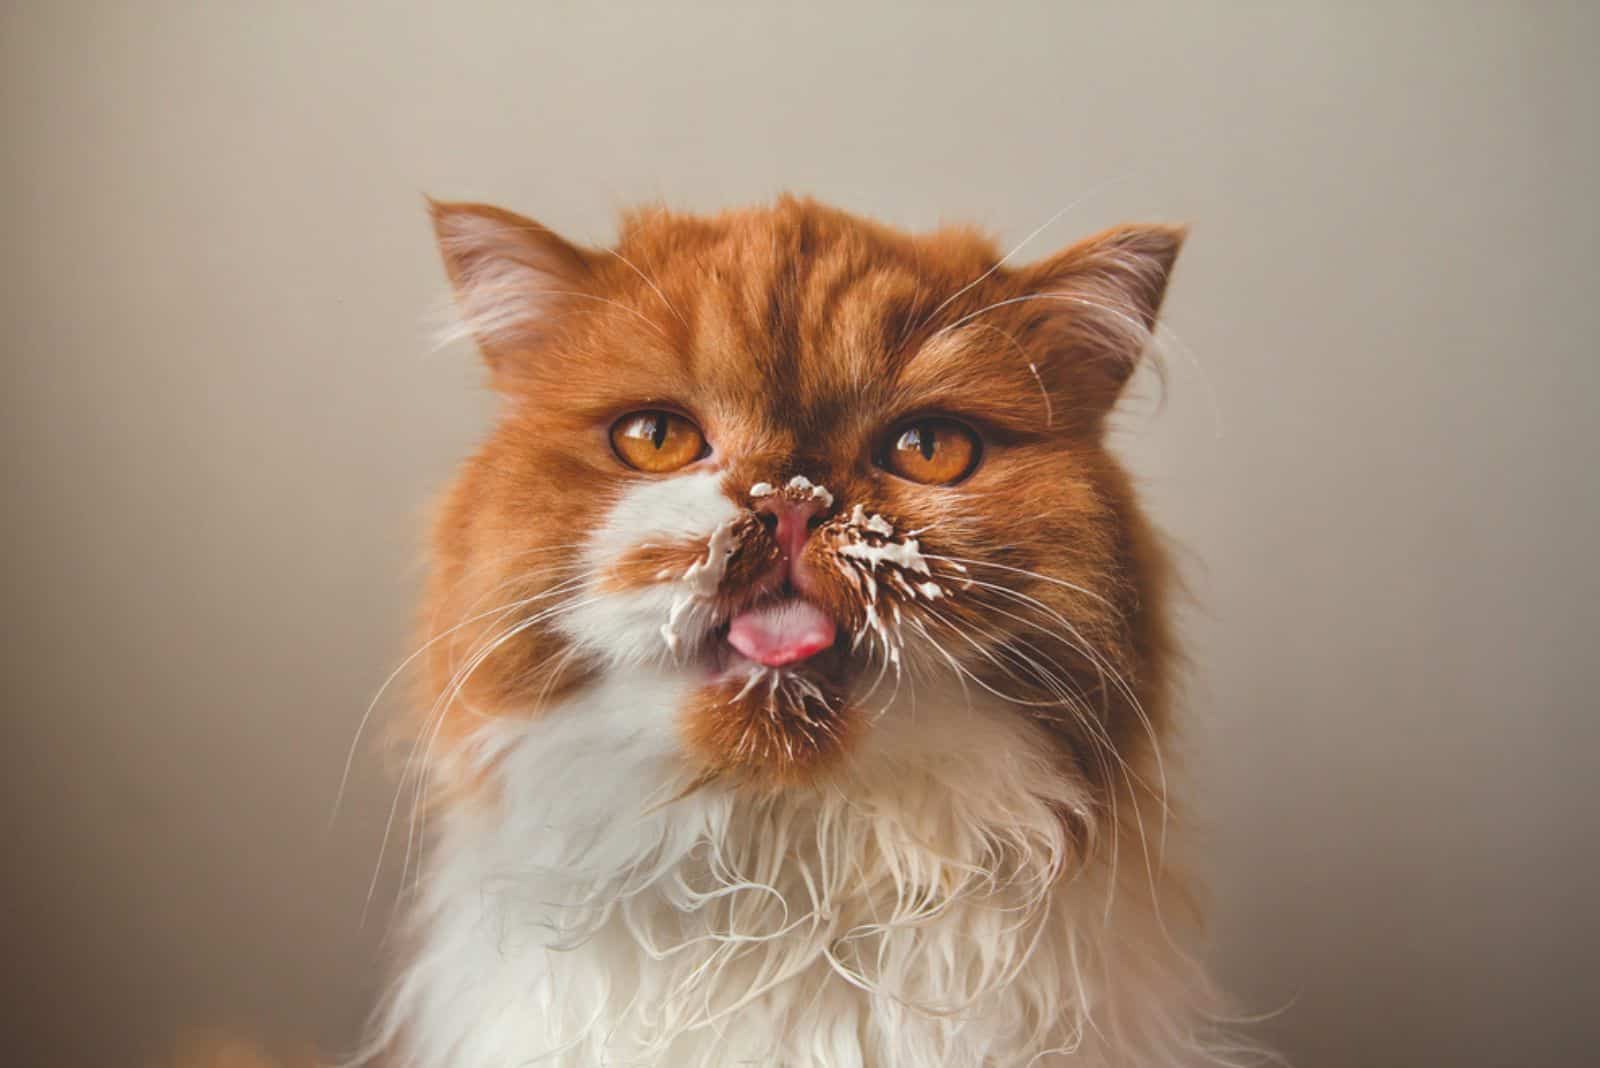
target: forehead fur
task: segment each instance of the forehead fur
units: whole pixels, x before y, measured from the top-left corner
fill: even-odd
[[[835,421],[852,397],[869,405],[885,403],[886,387],[919,350],[936,304],[992,267],[999,256],[992,242],[970,230],[955,229],[915,238],[807,201],[785,199],[772,208],[737,212],[701,221],[656,210],[633,215],[624,229],[618,252],[650,275],[688,322],[683,345],[673,354],[684,375],[719,399],[760,400],[783,422],[816,427]],[[751,382],[765,383],[768,389],[752,398]]]
[[[1037,325],[1043,313],[1059,314],[1035,282],[999,267],[1001,255],[993,240],[970,228],[950,228],[915,236],[803,199],[783,198],[774,205],[701,218],[650,207],[626,215],[616,247],[591,255],[584,293],[556,312],[538,353],[519,356],[502,377],[527,398],[549,398],[584,420],[603,418],[622,405],[681,404],[706,421],[776,436],[765,445],[780,449],[821,431],[854,438],[899,415],[945,409],[1027,434],[1044,430],[1058,412],[1074,412],[1072,366],[1052,357]]]
[[[865,268],[892,270],[897,267],[906,278],[926,277],[929,272],[961,274],[974,268],[984,269],[999,257],[994,242],[972,227],[949,227],[924,235],[912,235],[807,199],[785,196],[771,206],[729,211],[713,216],[687,215],[656,207],[638,208],[623,215],[618,247],[626,253],[659,262],[673,257],[692,256],[704,263],[760,270],[769,276],[777,266],[789,267],[822,253]]]

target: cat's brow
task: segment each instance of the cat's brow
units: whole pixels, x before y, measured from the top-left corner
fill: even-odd
[[[894,407],[904,415],[920,410],[942,410],[983,420],[1014,435],[1029,436],[1048,429],[1056,413],[1038,365],[1015,337],[1002,329],[980,324],[932,336],[898,368],[893,387]]]
[[[952,380],[971,380],[975,368],[983,358],[984,345],[980,339],[981,331],[959,330],[946,334],[935,335],[911,354],[902,365],[899,371],[897,384],[900,389],[909,391],[942,390],[948,387]]]

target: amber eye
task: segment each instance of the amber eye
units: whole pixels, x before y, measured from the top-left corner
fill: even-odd
[[[612,445],[618,456],[630,466],[646,472],[663,473],[677,470],[702,457],[706,451],[706,442],[699,428],[687,419],[674,413],[663,411],[641,411],[625,415],[613,424],[610,434]]]
[[[892,473],[908,480],[926,484],[950,484],[961,480],[976,467],[980,450],[978,437],[971,429],[953,420],[938,418],[925,418],[902,426],[892,437],[883,465]]]

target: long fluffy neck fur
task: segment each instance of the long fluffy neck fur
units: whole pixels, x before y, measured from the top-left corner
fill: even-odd
[[[454,772],[486,784],[449,812],[419,907],[419,948],[392,995],[379,1040],[398,1064],[420,1068],[509,1068],[514,1065],[662,1065],[904,1066],[1169,1065],[1219,1062],[1205,977],[1174,942],[1174,915],[1162,916],[1157,824],[1143,832],[1127,808],[1112,824],[1095,828],[1086,790],[1046,757],[1051,749],[1015,711],[926,694],[885,710],[862,750],[834,780],[766,796],[715,784],[688,792],[671,725],[643,711],[675,707],[679,682],[646,674],[604,681],[539,720],[489,720],[454,759]]]

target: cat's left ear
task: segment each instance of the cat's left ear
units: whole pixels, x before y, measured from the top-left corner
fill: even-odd
[[[1163,225],[1124,225],[1093,236],[1017,273],[1018,295],[1042,321],[1050,345],[1072,363],[1080,401],[1104,411],[1114,403],[1150,341],[1172,268],[1188,232],[1186,227]]]
[[[516,355],[536,345],[547,330],[556,308],[574,299],[582,299],[593,278],[589,254],[535,221],[505,210],[484,204],[439,202],[427,200],[446,270],[455,293],[460,325],[446,336],[470,336],[476,341],[493,371],[502,372]]]

